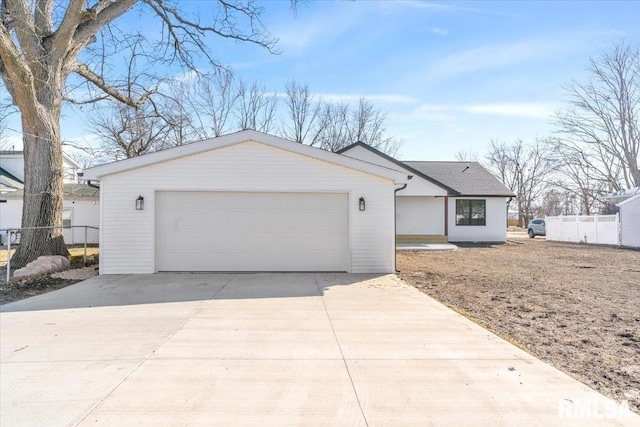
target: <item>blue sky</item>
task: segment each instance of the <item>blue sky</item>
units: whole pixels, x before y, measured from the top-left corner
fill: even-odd
[[[567,101],[562,87],[573,78],[585,78],[584,67],[590,58],[620,39],[637,44],[640,39],[640,2],[484,2],[356,1],[352,2],[311,2],[298,8],[297,18],[292,17],[286,4],[265,3],[267,24],[280,39],[279,47],[284,53],[275,57],[262,53],[247,61],[241,49],[237,49],[231,60],[239,74],[263,79],[268,87],[282,87],[289,77],[308,84],[314,92],[337,99],[355,100],[360,96],[367,96],[388,114],[388,130],[404,139],[400,157],[405,159],[450,160],[458,150],[484,152],[491,139],[510,141],[520,138],[527,140],[550,135],[553,130],[550,116]]]
[[[388,132],[405,140],[399,157],[406,160],[453,160],[456,151],[465,150],[483,154],[491,139],[509,141],[549,136],[553,131],[551,115],[565,104],[566,95],[562,87],[572,79],[585,79],[584,67],[589,59],[621,39],[637,45],[640,39],[640,1],[551,2],[467,2],[365,1],[310,1],[300,6],[295,17],[286,1],[264,1],[266,27],[279,39],[280,55],[272,55],[258,47],[213,39],[212,51],[221,62],[230,64],[244,80],[261,80],[271,91],[281,91],[289,79],[308,84],[313,92],[326,98],[356,102],[360,96],[365,96],[387,113]],[[83,139],[83,126],[76,113],[67,113],[63,122],[63,139]],[[206,10],[206,1],[192,1],[187,4],[195,10]]]

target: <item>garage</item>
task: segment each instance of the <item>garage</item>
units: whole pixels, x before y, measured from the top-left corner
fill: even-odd
[[[408,181],[407,173],[255,131],[247,130],[86,169],[83,177],[100,190],[100,274],[151,274],[161,272],[217,271],[224,272],[313,272],[390,273],[395,272],[395,192]]]
[[[158,271],[337,271],[343,272],[348,270],[348,195],[343,193],[202,192],[157,192],[156,197],[156,267]]]

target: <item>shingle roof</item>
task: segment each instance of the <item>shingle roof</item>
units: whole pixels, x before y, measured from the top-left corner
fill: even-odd
[[[23,188],[23,183],[16,177],[4,169],[0,167],[0,191],[5,192],[14,192]]]
[[[64,184],[63,186],[64,198],[84,198],[95,199],[99,198],[99,194],[100,190],[89,186],[85,184]],[[18,190],[6,195],[10,198],[22,198],[23,194],[22,188]]]
[[[456,162],[434,161],[402,161],[407,165],[455,190],[463,196],[499,196],[512,197],[516,196],[492,174],[477,162]]]
[[[411,167],[405,162],[400,161],[378,150],[363,142],[357,142],[356,142],[335,152],[339,154],[342,154],[356,147],[361,147],[368,150],[382,158],[402,168],[415,174],[447,191],[451,195],[455,195],[457,192],[443,183],[438,181],[433,177],[428,176],[421,172]]]

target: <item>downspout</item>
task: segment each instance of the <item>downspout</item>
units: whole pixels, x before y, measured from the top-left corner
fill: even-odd
[[[86,182],[88,186],[94,188],[98,189],[100,188],[99,185],[93,184],[91,180],[87,180]],[[78,178],[83,178],[83,172],[78,172],[77,174]]]
[[[510,204],[514,197],[509,197],[506,203],[506,226],[508,229],[509,225],[509,210]]]
[[[397,210],[397,192],[398,192],[406,188],[408,184],[406,182],[403,186],[394,190],[394,268],[397,274],[401,271],[397,269],[397,216],[396,218]],[[408,180],[412,179],[413,175],[409,175]]]

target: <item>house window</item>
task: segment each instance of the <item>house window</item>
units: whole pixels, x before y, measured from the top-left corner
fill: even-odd
[[[72,224],[71,219],[72,221],[72,209],[70,208],[64,208],[63,211],[62,217],[63,221],[63,227],[66,228],[70,228]]]
[[[462,199],[456,199],[456,225],[486,226],[486,200]]]

